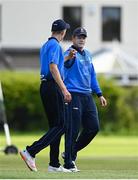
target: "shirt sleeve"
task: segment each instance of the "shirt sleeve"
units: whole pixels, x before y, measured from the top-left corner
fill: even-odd
[[[75,58],[67,60],[64,62],[64,67],[68,69],[69,68],[71,68],[75,61]],[[68,49],[68,50],[64,52],[64,58],[69,55],[70,49]]]
[[[97,79],[95,70],[93,65],[92,63],[92,68],[91,81],[91,86],[92,92],[96,93],[98,97],[102,96],[102,91],[101,90]]]
[[[48,57],[49,61],[49,64],[54,63],[55,64],[59,64],[59,60],[60,48],[57,44],[54,44],[49,47],[49,51],[48,55],[49,53],[49,59]]]

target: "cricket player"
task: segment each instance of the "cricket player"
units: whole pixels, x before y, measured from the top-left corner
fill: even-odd
[[[71,94],[72,98],[72,100],[70,104],[72,111],[72,121],[69,123],[72,125],[70,125],[72,133],[72,139],[71,143],[72,147],[72,160],[76,168],[75,161],[77,156],[77,152],[79,151],[88,145],[96,135],[98,133],[99,129],[99,122],[97,109],[94,100],[92,96],[92,93],[96,93],[102,106],[105,107],[107,104],[107,102],[103,95],[97,80],[96,75],[93,64],[92,63],[92,56],[90,52],[84,48],[87,36],[87,31],[83,28],[79,27],[74,30],[72,38],[73,45],[65,52],[65,77],[64,82],[68,90]],[[62,153],[62,157],[66,157],[66,153]],[[82,125],[82,130],[80,134],[79,135],[80,128]]]
[[[48,41],[44,43],[40,51],[40,72],[41,76],[40,93],[41,99],[48,119],[49,129],[47,133],[42,136],[39,140],[35,141],[32,145],[26,146],[25,150],[21,151],[20,154],[22,158],[25,162],[29,169],[33,171],[37,171],[35,163],[35,158],[38,153],[49,145],[50,145],[50,161],[48,169],[49,172],[72,172],[72,171],[63,167],[59,162],[59,149],[60,141],[61,137],[65,131],[64,104],[71,101],[71,95],[64,84],[63,80],[64,60],[62,49],[59,43],[62,41],[66,33],[66,30],[71,26],[64,21],[60,19],[54,21],[52,25],[51,32],[52,30],[52,36],[48,40]],[[72,164],[72,168],[74,167]]]

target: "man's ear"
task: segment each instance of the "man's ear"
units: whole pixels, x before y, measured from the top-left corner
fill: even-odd
[[[61,32],[62,37],[65,33],[65,30],[64,30],[62,31]]]
[[[65,34],[64,33],[64,31],[61,31],[61,35]]]

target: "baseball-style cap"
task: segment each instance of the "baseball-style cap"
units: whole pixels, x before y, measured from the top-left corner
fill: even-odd
[[[84,35],[86,37],[87,37],[87,33],[85,29],[81,27],[76,28],[73,32],[73,36],[77,36]]]
[[[52,24],[51,32],[52,31],[61,31],[65,29],[69,29],[70,27],[70,25],[63,20],[61,19],[57,19],[59,20],[55,20]]]

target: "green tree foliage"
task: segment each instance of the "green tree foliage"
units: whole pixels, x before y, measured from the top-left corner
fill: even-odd
[[[96,99],[97,105],[98,107],[100,120],[101,128],[104,132],[104,133],[117,132],[124,134],[137,134],[138,122],[138,87],[123,87],[117,86],[113,80],[111,78],[110,80],[104,79],[101,77],[100,76],[99,80],[101,88],[102,88],[103,94],[106,98],[108,103],[108,106],[105,108],[101,107],[98,102],[97,97]]]
[[[4,100],[8,122],[10,126],[13,130],[19,130],[23,131],[32,130],[46,130],[48,126],[47,121],[42,104],[40,99],[39,88],[40,83],[39,76],[39,72],[0,72],[0,77],[2,84],[4,96]],[[99,81],[103,94],[106,98],[108,102],[108,107],[104,108],[99,105],[98,97],[94,96],[98,108],[101,128],[101,131],[107,134],[112,133],[138,134],[137,130],[138,128],[138,87],[124,88],[118,86],[111,80],[104,79],[104,78],[100,76]]]
[[[2,72],[4,73],[0,73],[0,78],[2,83],[4,98],[4,102],[6,109],[7,118],[11,128],[13,129],[22,130],[46,130],[47,128],[47,122],[41,102],[39,92],[39,84],[40,84],[38,71],[37,73],[33,73],[27,72],[26,73],[20,72]]]

